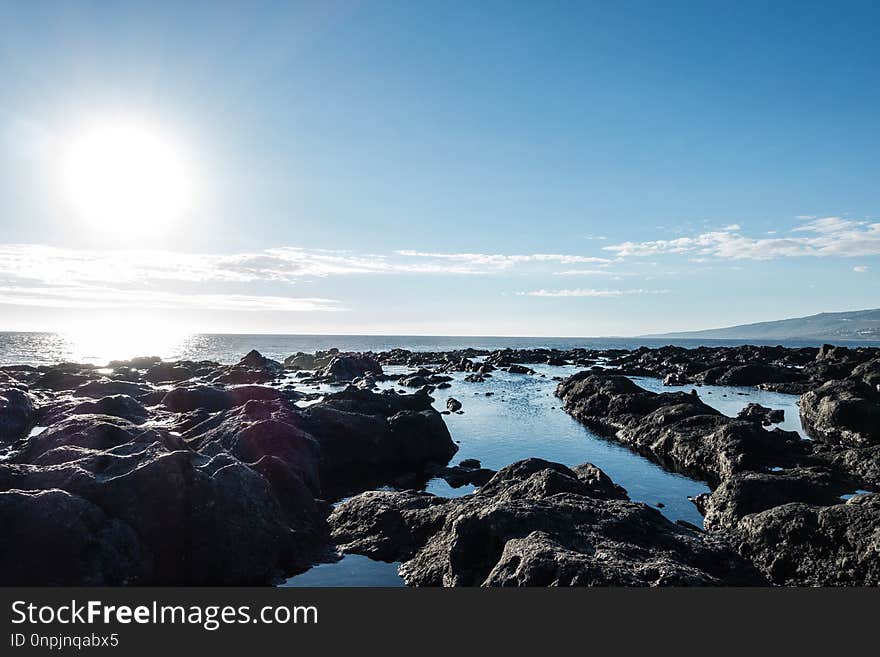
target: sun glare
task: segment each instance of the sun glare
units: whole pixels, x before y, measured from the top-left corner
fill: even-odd
[[[114,359],[127,359],[137,356],[158,356],[166,358],[174,356],[184,341],[185,334],[174,327],[144,318],[128,321],[119,318],[115,320],[105,319],[71,326],[61,334],[67,353],[67,358],[76,362],[99,364],[105,364]]]
[[[166,233],[192,209],[195,187],[192,168],[184,151],[169,137],[154,127],[134,122],[114,122],[92,126],[78,134],[68,145],[63,159],[63,181],[68,200],[76,215],[97,230],[117,236],[132,236]]]

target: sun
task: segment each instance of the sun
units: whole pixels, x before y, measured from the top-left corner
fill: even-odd
[[[115,121],[92,125],[82,130],[67,144],[62,161],[62,178],[69,207],[79,219],[105,234],[125,237],[167,233],[191,211],[195,194],[195,182],[190,159],[184,149],[169,136],[155,126],[133,121]]]

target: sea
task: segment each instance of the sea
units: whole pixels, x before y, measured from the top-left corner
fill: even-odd
[[[652,506],[672,521],[682,520],[701,527],[703,519],[690,499],[710,489],[704,482],[669,471],[621,445],[593,433],[561,410],[559,399],[554,396],[556,377],[566,377],[580,370],[575,366],[530,365],[538,374],[530,376],[497,371],[484,383],[464,382],[465,373],[452,373],[451,387],[434,392],[436,410],[445,410],[448,397],[455,397],[463,404],[463,413],[443,416],[459,449],[451,463],[474,457],[485,467],[497,469],[523,458],[537,457],[571,466],[587,462],[597,465],[627,490],[631,499]],[[481,349],[518,348],[597,349],[655,347],[671,344],[687,347],[743,344],[732,340],[676,340],[621,338],[570,338],[323,335],[240,335],[201,334],[185,336],[133,335],[76,336],[57,333],[0,333],[0,364],[47,365],[65,361],[105,365],[112,360],[152,354],[167,359],[211,360],[231,364],[253,349],[278,360],[295,353],[336,348],[353,351],[381,351],[396,348],[424,351],[441,351],[470,347]],[[405,583],[398,574],[399,563],[385,563],[357,555],[342,555],[335,561],[319,564],[284,581],[283,586],[401,586]],[[702,386],[696,389],[704,402],[732,417],[750,401],[785,411],[782,429],[797,432],[807,441],[800,419],[797,396],[742,387]],[[440,478],[426,484],[425,491],[448,498],[474,493],[474,486],[452,487]],[[633,377],[640,386],[654,391],[691,390],[693,386],[668,387],[657,378]],[[819,346],[819,341],[784,341],[783,346]],[[406,367],[385,367],[386,373],[406,373]],[[382,387],[395,387],[395,381],[387,381]],[[871,344],[859,341],[851,346]],[[299,384],[292,377],[286,383]]]
[[[297,352],[311,352],[333,348],[351,351],[380,351],[398,348],[420,351],[442,351],[470,347],[480,349],[520,348],[591,349],[633,349],[644,346],[654,348],[670,344],[686,347],[709,346],[733,346],[745,343],[740,340],[673,339],[618,337],[582,337],[429,336],[265,334],[186,334],[164,333],[152,327],[148,330],[119,330],[107,331],[96,327],[79,333],[55,332],[0,332],[0,365],[18,364],[47,365],[63,362],[73,362],[103,365],[112,360],[120,360],[140,356],[158,356],[166,360],[190,359],[234,363],[253,348],[270,358],[281,359]],[[748,344],[795,346],[821,346],[821,340],[752,341]],[[840,346],[879,346],[880,341],[834,341]]]

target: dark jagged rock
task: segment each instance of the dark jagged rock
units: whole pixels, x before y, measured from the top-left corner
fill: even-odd
[[[3,583],[55,584],[266,584],[327,556],[329,548],[324,482],[362,491],[364,482],[389,483],[397,478],[420,477],[431,463],[445,464],[457,449],[428,394],[401,395],[348,388],[303,410],[295,405],[302,393],[256,385],[203,384],[237,371],[275,373],[281,367],[253,353],[232,367],[209,362],[139,363],[147,372],[120,364],[110,378],[73,364],[22,373],[45,385],[32,396],[12,382],[5,387],[0,408],[5,451],[0,466],[0,519],[8,526],[21,524],[21,531],[0,541],[4,563],[14,563],[22,569],[20,580],[8,573]],[[188,382],[169,390],[151,385],[185,375]],[[48,425],[26,438],[27,429],[37,423]],[[40,567],[40,559],[58,559],[49,567]],[[20,518],[38,514],[29,524]],[[66,524],[58,518],[71,514]]]
[[[97,400],[82,402],[69,411],[71,415],[81,415],[92,414],[113,416],[122,418],[137,424],[145,422],[149,415],[148,409],[128,395],[118,394],[101,398]]]
[[[423,388],[430,385],[430,372],[421,369],[419,372],[400,377],[397,381],[398,385],[403,387],[418,388]]]
[[[451,500],[426,493],[413,491],[392,492],[384,491],[368,491],[348,500],[336,507],[330,517],[331,538],[344,551],[365,555],[377,560],[392,561],[411,558],[445,522],[445,505]]]
[[[398,472],[422,469],[432,463],[446,463],[457,450],[439,413],[431,409],[417,411],[400,409],[389,415],[353,412],[329,405],[320,404],[309,408],[304,412],[306,428],[315,435],[321,446],[321,469],[323,477],[333,482],[380,481]]]
[[[198,370],[197,364],[183,361],[175,363],[159,363],[149,368],[144,375],[144,380],[150,383],[156,384],[161,383],[170,383],[184,381],[195,377]]]
[[[299,353],[286,357],[283,363],[285,368],[295,370],[310,370],[315,369],[315,358],[313,354],[307,354],[303,352],[297,352]]]
[[[40,389],[46,389],[54,391],[67,391],[72,390],[88,382],[93,377],[87,374],[72,372],[62,368],[52,369],[44,373],[31,384],[33,388]]]
[[[818,505],[831,505],[840,502],[839,496],[848,490],[847,485],[834,477],[833,471],[820,467],[799,467],[775,472],[750,472],[740,473],[726,479],[710,493],[704,494],[695,499],[698,508],[705,517],[704,526],[710,530],[734,527],[740,519],[747,515],[767,510],[780,505],[796,502]]]
[[[23,390],[16,388],[0,389],[0,445],[13,442],[23,437],[34,423],[35,408],[31,396]]]
[[[784,410],[780,409],[771,409],[756,403],[750,403],[737,414],[737,418],[758,422],[765,426],[772,424],[776,424],[784,421]]]
[[[154,392],[154,388],[147,384],[120,380],[101,379],[91,381],[80,386],[74,390],[73,396],[78,397],[87,397],[95,399],[115,395],[127,395],[136,399]]]
[[[143,356],[130,359],[131,360],[113,360],[108,363],[108,368],[116,370],[121,369],[146,370],[162,362],[161,358],[157,356]]]
[[[319,375],[335,381],[348,382],[368,374],[383,375],[382,368],[378,361],[368,355],[350,353],[352,354],[340,354],[333,357],[327,365],[319,371]]]
[[[719,373],[717,377],[696,377],[696,382],[711,383],[730,386],[753,386],[766,383],[791,383],[801,380],[802,376],[798,371],[785,367],[764,363],[750,363],[742,365],[736,365]],[[716,372],[714,369],[706,372]]]
[[[199,453],[213,455],[228,452],[244,463],[253,464],[265,457],[275,457],[292,469],[316,497],[321,491],[319,470],[320,450],[317,440],[303,428],[302,418],[283,403],[276,401],[255,401],[247,401],[243,406],[217,415],[187,431],[183,436]]]
[[[0,464],[0,488],[7,490],[33,491],[59,489],[94,504],[108,516],[132,528],[140,543],[142,554],[151,556],[142,569],[131,569],[130,577],[143,576],[128,583],[149,584],[262,584],[270,582],[282,572],[304,567],[325,549],[319,539],[321,527],[291,527],[266,478],[226,453],[210,458],[185,449],[170,451],[162,444],[127,442],[107,450],[82,449],[80,458],[52,467],[18,464]],[[28,574],[31,583],[42,581],[39,570]],[[312,496],[298,500],[300,505],[315,505]],[[78,581],[86,581],[86,573],[76,573]]]
[[[699,401],[681,393],[658,395],[642,390],[623,377],[597,377],[584,372],[561,383],[558,392],[566,401],[566,409],[583,421],[648,454],[669,467],[701,473],[715,488],[694,500],[705,519],[705,527],[737,547],[738,552],[753,562],[773,583],[783,585],[877,585],[880,569],[876,540],[880,527],[877,503],[871,499],[879,496],[858,496],[844,505],[839,496],[857,486],[876,486],[880,477],[880,447],[851,432],[870,428],[866,383],[856,379],[831,382],[802,398],[802,412],[812,420],[811,432],[819,425],[835,432],[825,435],[828,444],[799,441],[789,433],[776,430],[767,432],[756,421],[746,422],[704,412]],[[768,408],[749,406],[744,415],[763,419]]]
[[[276,380],[282,375],[284,368],[280,362],[265,357],[256,350],[252,350],[235,365],[220,368],[214,373],[211,382],[232,385],[263,384]]]
[[[860,379],[869,386],[873,387],[876,390],[880,390],[880,357],[866,362],[853,369],[851,377]]]
[[[738,550],[757,565],[774,583],[789,586],[880,586],[880,557],[878,553],[878,536],[880,532],[880,494],[865,494],[855,496],[844,503],[822,506],[800,503],[783,504],[742,518],[730,532],[731,539],[739,542]]]
[[[411,387],[420,388],[434,386],[438,386],[447,383],[453,379],[449,376],[441,374],[437,374],[421,367],[418,371],[402,376],[397,379],[398,384],[404,387]]]
[[[800,403],[801,420],[807,433],[818,440],[858,447],[880,444],[880,392],[858,378],[830,381],[802,396]]]
[[[400,570],[409,585],[486,586],[601,586],[614,585],[649,586],[677,585],[760,584],[765,581],[758,572],[716,537],[672,524],[653,508],[621,499],[617,489],[608,495],[595,466],[583,466],[583,479],[577,470],[531,458],[502,469],[482,489],[470,496],[445,500],[414,493],[366,493],[340,504],[329,519],[334,537],[344,551],[367,554],[389,560],[407,560]]]
[[[183,449],[184,445],[181,440],[167,433],[139,428],[129,421],[118,417],[99,415],[79,415],[65,418],[55,422],[37,435],[28,438],[16,462],[27,464],[41,463],[42,457],[49,452],[67,448],[78,448],[87,452],[101,452],[119,447],[139,451],[143,446],[158,442],[170,450]],[[55,455],[53,463],[61,462]],[[69,452],[68,454],[79,454],[79,452]]]
[[[178,387],[167,392],[162,399],[163,406],[172,412],[179,413],[201,410],[212,412],[227,410],[253,400],[260,401],[266,401],[296,398],[302,396],[298,393],[284,393],[274,388],[256,385],[247,385],[223,388],[212,386],[199,385],[190,387]]]
[[[837,472],[839,478],[848,482],[859,488],[869,488],[875,490],[880,490],[880,444],[869,447],[853,448],[837,445],[829,445],[817,442],[813,446],[813,456],[817,462],[830,468]]]
[[[697,396],[681,392],[671,393],[652,393],[641,388],[628,379],[618,375],[597,375],[584,371],[561,382],[556,391],[566,411],[592,428],[650,456],[662,464],[677,471],[691,474],[714,483],[737,472],[762,469],[770,465],[783,464],[805,449],[796,433],[777,430],[768,432],[753,422],[729,418],[703,403]]]
[[[177,387],[167,392],[162,399],[163,406],[172,412],[179,413],[202,409],[209,412],[215,412],[228,409],[232,404],[228,394],[224,388],[203,385],[188,387]]]
[[[339,353],[337,349],[329,351],[321,351],[311,354],[300,352],[286,358],[283,363],[285,368],[293,370],[314,370],[326,367],[335,356]]]
[[[152,555],[145,550],[133,529],[121,520],[109,517],[101,508],[84,499],[58,489],[33,491],[12,490],[0,492],[0,523],[7,530],[0,533],[0,561],[4,566],[0,571],[0,586],[100,586],[141,583],[152,579]]]
[[[371,481],[383,483],[401,472],[418,471],[432,463],[445,464],[457,450],[440,415],[431,408],[431,399],[423,395],[398,395],[392,392],[378,393],[350,387],[306,409],[292,409],[285,401],[249,401],[243,406],[209,418],[187,430],[183,436],[204,453],[212,443],[215,449],[228,450],[241,460],[250,463],[265,455],[277,456],[291,466],[302,470],[303,479],[317,492],[319,480],[326,483]]]
[[[454,412],[461,410],[462,406],[461,402],[454,398],[451,397],[447,399],[446,406],[449,411]]]
[[[252,368],[269,369],[279,371],[283,368],[283,365],[279,362],[266,357],[256,350],[252,350],[239,361],[239,365]]]

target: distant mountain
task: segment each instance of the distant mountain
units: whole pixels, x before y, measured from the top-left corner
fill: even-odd
[[[830,313],[822,313],[806,317],[787,319],[720,328],[686,332],[669,333],[658,335],[642,336],[653,338],[734,339],[775,340],[798,339],[821,340],[880,340],[880,309]]]

